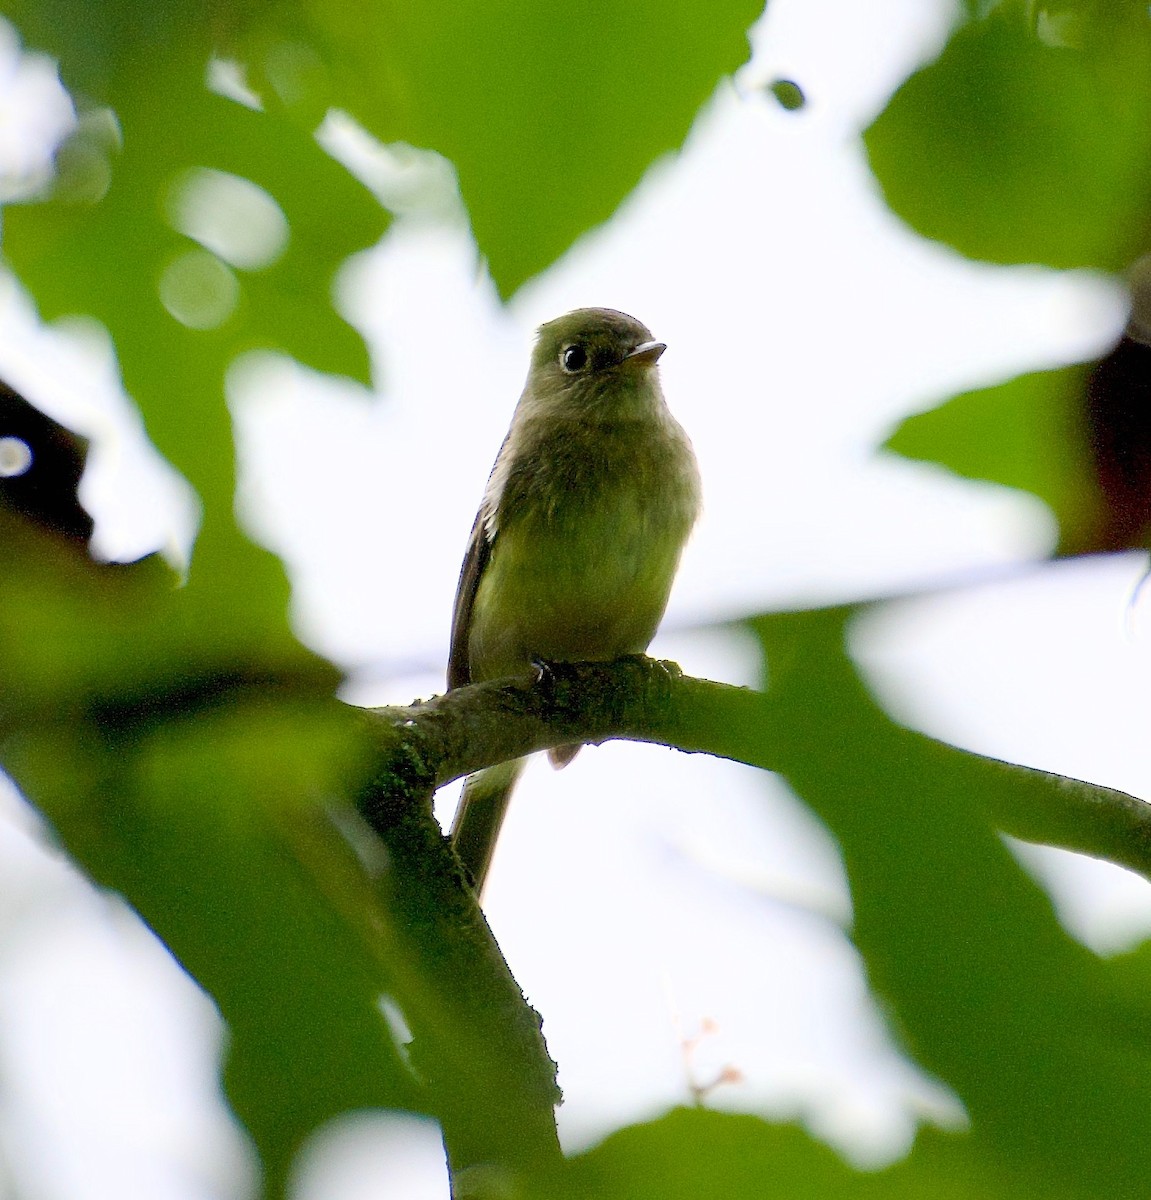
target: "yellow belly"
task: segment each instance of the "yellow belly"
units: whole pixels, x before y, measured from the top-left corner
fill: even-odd
[[[661,516],[654,506],[642,510],[619,495],[572,507],[556,519],[513,522],[498,534],[474,604],[470,648],[474,680],[524,673],[534,661],[606,660],[646,650],[662,617],[686,532],[681,517]]]

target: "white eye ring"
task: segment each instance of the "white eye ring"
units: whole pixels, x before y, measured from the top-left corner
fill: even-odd
[[[0,478],[16,477],[28,471],[33,464],[34,456],[30,446],[23,439],[13,436],[1,436],[0,441]]]
[[[564,347],[561,351],[559,358],[561,369],[567,374],[575,374],[585,369],[588,364],[589,359],[586,348],[582,345],[575,343]]]

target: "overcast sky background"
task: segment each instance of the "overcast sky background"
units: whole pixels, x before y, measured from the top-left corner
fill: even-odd
[[[856,136],[908,70],[943,44],[952,9],[922,0],[774,0],[749,65],[702,113],[682,155],[659,163],[617,215],[503,308],[478,265],[449,172],[433,155],[382,152],[336,117],[324,136],[401,214],[381,246],[348,265],[340,301],[374,348],[376,393],[266,357],[239,365],[232,388],[245,470],[240,502],[249,527],[289,563],[299,633],[349,671],[348,698],[364,703],[402,702],[441,690],[455,580],[476,505],[523,380],[535,325],[580,304],[632,311],[670,346],[660,363],[666,395],[699,452],[707,505],[653,651],[711,678],[756,683],[756,656],[745,635],[717,624],[770,608],[918,591],[857,625],[853,649],[890,713],[909,724],[976,750],[1151,796],[1145,741],[1151,616],[1135,596],[1143,555],[1046,566],[1055,527],[1038,500],[872,452],[900,417],[966,388],[1101,353],[1125,320],[1121,291],[1097,276],[973,265],[903,229],[884,209]],[[558,1114],[565,1147],[580,1149],[619,1125],[658,1114],[733,1066],[741,1077],[709,1093],[715,1106],[800,1119],[856,1161],[881,1162],[906,1148],[918,1118],[956,1119],[954,1103],[897,1052],[844,933],[851,905],[835,847],[817,822],[774,780],[733,764],[619,744],[586,751],[563,773],[534,761],[516,795],[484,905],[515,974],[540,1012],[567,1099]],[[252,1172],[247,1150],[218,1099],[214,1071],[221,1037],[213,1008],[118,901],[96,894],[47,848],[32,816],[9,794],[0,820],[0,1161],[29,1194],[49,1200],[183,1200],[242,1195]],[[0,277],[0,375],[96,439],[83,496],[97,517],[97,550],[125,558],[188,539],[179,487],[149,453],[117,384],[111,351],[92,326],[42,329],[16,285]],[[438,1133],[428,1122],[374,1117],[345,1123],[301,1172],[300,1198],[447,1197]],[[1150,889],[1127,872],[1052,851],[1026,851],[1071,930],[1102,952],[1117,950],[1151,931]],[[67,114],[45,64],[18,60],[0,32],[0,176],[33,173]],[[762,86],[779,75],[798,80],[810,104],[786,114]]]

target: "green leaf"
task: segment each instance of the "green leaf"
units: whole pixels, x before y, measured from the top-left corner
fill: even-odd
[[[860,1176],[830,1150],[793,1126],[771,1125],[756,1117],[716,1113],[703,1109],[676,1109],[659,1120],[619,1131],[590,1151],[573,1159],[558,1186],[552,1181],[529,1196],[602,1200],[695,1200],[707,1196],[723,1196],[727,1200],[774,1200],[833,1200],[860,1195]]]
[[[28,5],[22,11],[36,32],[50,32],[48,45],[79,56],[61,63],[64,78],[103,83],[103,98],[115,103],[122,150],[96,135],[97,121],[86,119],[62,159],[86,169],[79,182],[65,169],[54,199],[6,210],[4,255],[33,294],[45,318],[80,312],[100,319],[113,336],[126,388],[138,402],[153,441],[197,489],[204,516],[189,589],[197,603],[229,610],[235,639],[286,638],[287,590],[280,565],[239,535],[233,513],[235,464],[231,422],[224,398],[226,374],[238,355],[253,349],[281,350],[318,369],[369,379],[368,355],[361,338],[333,309],[335,273],[350,255],[376,242],[387,218],[371,195],[323,151],[312,136],[282,115],[254,111],[207,90],[207,31],[178,9],[159,11],[130,34],[122,28],[129,6],[88,8],[73,17],[92,35],[81,51],[71,35],[56,38],[55,6]],[[287,243],[278,258],[250,269],[234,269],[177,229],[173,211],[182,185],[200,168],[226,172],[261,187],[287,220]],[[163,16],[166,23],[155,44],[138,44]],[[102,60],[92,48],[114,46]]]
[[[762,0],[726,0],[709,6],[705,21],[693,0],[577,0],[560,6],[540,0],[470,0],[431,6],[411,0],[371,8],[345,0],[301,0],[298,13],[284,19],[282,41],[248,51],[255,75],[291,93],[306,111],[330,103],[346,109],[383,141],[400,140],[439,151],[454,162],[477,242],[502,295],[507,296],[565,252],[582,233],[610,216],[656,158],[681,146],[697,113],[719,82],[749,58],[746,31],[762,12]],[[310,64],[284,84],[283,60]]]
[[[1097,549],[1103,507],[1092,464],[1084,420],[1084,397],[1091,364],[1023,375],[1001,385],[958,395],[936,409],[907,418],[885,443],[885,447],[908,458],[938,463],[966,478],[989,481],[1031,492],[1051,507],[1060,528],[1059,549],[1066,554]]]
[[[677,1109],[656,1121],[618,1131],[593,1149],[571,1160],[561,1175],[538,1181],[526,1191],[530,1200],[695,1200],[716,1195],[729,1200],[952,1200],[1039,1200],[1045,1193],[1032,1189],[1022,1180],[997,1174],[993,1164],[979,1157],[973,1138],[923,1131],[908,1158],[884,1170],[864,1172],[853,1169],[828,1148],[791,1125],[771,1125],[757,1117],[714,1112],[703,1109]]]
[[[1005,263],[1041,262],[1058,267],[1124,268],[1145,249],[1151,216],[1151,33],[1145,9],[1124,8],[1125,20],[1112,19],[1118,10],[1080,11],[1077,45],[1050,45],[1041,40],[1012,4],[960,26],[937,61],[910,76],[864,136],[871,165],[891,209],[924,236],[950,244],[970,257]]]
[[[1145,1117],[1151,1109],[1151,1013],[1145,997],[1136,1005],[1102,962],[1062,932],[1049,901],[1007,851],[986,818],[1005,779],[982,763],[895,725],[876,707],[842,650],[845,611],[762,617],[754,625],[767,653],[771,681],[765,708],[774,756],[791,786],[823,818],[840,845],[852,889],[855,941],[865,959],[871,980],[915,1058],[957,1091],[969,1114],[973,1136],[992,1165],[1042,1195],[1087,1197],[1142,1194],[1151,1164]]]
[[[379,1008],[380,997],[397,992],[405,969],[376,889],[325,812],[361,785],[364,766],[358,722],[330,697],[336,676],[328,665],[296,653],[283,662],[233,659],[228,639],[204,620],[189,622],[186,592],[172,589],[170,574],[152,559],[124,568],[97,566],[70,540],[54,538],[0,509],[0,763],[44,815],[65,848],[94,881],[122,893],[218,1004],[229,1030],[227,1084],[230,1101],[256,1142],[273,1196],[281,1191],[294,1151],[319,1123],[359,1107],[419,1107],[422,1096]]]

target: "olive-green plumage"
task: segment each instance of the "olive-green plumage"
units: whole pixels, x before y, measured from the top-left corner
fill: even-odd
[[[665,349],[638,320],[611,309],[579,309],[540,327],[526,383],[477,515],[457,590],[448,678],[449,686],[532,673],[534,663],[609,659],[646,650],[662,617],[681,552],[699,511],[699,478],[690,442],[665,405],[655,362]],[[452,830],[453,843],[480,889],[508,799],[522,763],[511,763],[469,777]],[[569,761],[579,747],[561,747],[550,753],[557,766]]]

